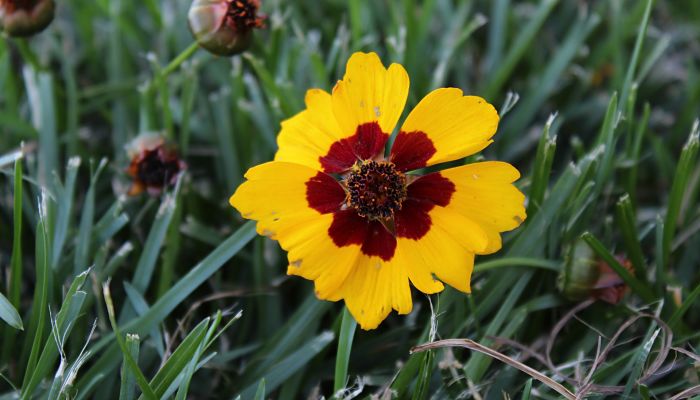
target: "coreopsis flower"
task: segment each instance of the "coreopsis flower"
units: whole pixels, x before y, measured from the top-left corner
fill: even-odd
[[[459,88],[442,88],[431,92],[416,106],[403,123],[387,155],[385,147],[403,111],[409,90],[409,76],[400,64],[392,64],[387,70],[376,54],[355,53],[348,61],[344,78],[336,84],[331,94],[319,89],[308,90],[306,97],[306,110],[283,122],[278,139],[279,149],[273,161],[252,168],[244,175],[247,179],[230,198],[230,204],[241,212],[243,217],[257,221],[257,231],[278,241],[288,253],[288,272],[314,281],[317,298],[334,301],[344,299],[349,310],[363,329],[374,329],[393,309],[403,315],[412,310],[410,282],[421,292],[430,294],[444,290],[443,282],[468,294],[475,254],[491,254],[501,247],[500,232],[515,229],[525,219],[524,196],[512,183],[521,176],[515,168],[504,162],[479,162],[424,174],[419,173],[423,168],[463,158],[488,147],[500,121],[495,108],[480,97],[464,95]]]
[[[54,13],[55,5],[53,0],[0,0],[0,31],[5,33],[10,36],[17,36],[22,37],[29,36],[41,31],[47,27],[54,18]]]
[[[249,47],[254,29],[263,27],[264,18],[257,14],[260,5],[259,0],[194,0],[188,12],[188,20],[191,31],[200,46],[217,55],[224,56],[230,56],[240,53]]]
[[[186,168],[185,162],[179,158],[177,151],[165,141],[162,136],[155,134],[145,134],[137,137],[127,146],[127,153],[131,160],[126,172],[133,180],[128,195],[137,195],[145,191],[154,197],[160,195],[164,189],[176,182],[180,173]]]

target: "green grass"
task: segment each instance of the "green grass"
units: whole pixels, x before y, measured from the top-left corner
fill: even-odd
[[[693,357],[700,347],[700,173],[697,119],[700,115],[700,5],[693,1],[419,0],[383,1],[262,1],[267,23],[246,53],[232,58],[218,58],[195,46],[186,24],[188,1],[59,0],[57,17],[45,32],[26,40],[0,38],[0,399],[266,398],[282,399],[386,396],[390,398],[559,398],[541,376],[553,378],[571,392],[599,398],[612,389],[612,398],[671,398],[677,394],[700,395],[700,368]],[[227,203],[247,168],[273,158],[280,122],[302,109],[306,88],[330,89],[342,75],[347,57],[356,50],[378,52],[385,63],[402,62],[412,79],[408,110],[433,88],[451,85],[484,97],[502,112],[499,130],[483,158],[512,162],[523,174],[517,185],[528,197],[526,223],[505,237],[501,252],[477,258],[470,297],[449,288],[429,297],[414,291],[414,311],[406,317],[393,314],[375,331],[359,331],[342,304],[316,300],[311,282],[286,276],[286,257],[275,242],[257,237],[253,223],[244,221]],[[128,197],[126,142],[145,132],[161,132],[176,144],[189,166],[182,180],[160,197]],[[570,314],[583,300],[567,300],[555,286],[572,246],[583,244],[618,273],[631,289],[617,306],[598,301]],[[463,338],[496,350],[508,360],[456,347],[409,353],[413,347],[433,340]],[[517,365],[518,361],[541,373],[534,379]],[[635,267],[632,275],[616,257],[623,255]]]

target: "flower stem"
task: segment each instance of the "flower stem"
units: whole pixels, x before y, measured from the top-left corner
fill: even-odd
[[[40,71],[44,69],[36,55],[32,50],[25,39],[20,39],[15,41],[18,49],[24,60],[32,66],[35,71]]]
[[[334,383],[334,395],[346,387],[347,374],[353,339],[357,324],[355,320],[346,307],[345,306],[343,313],[338,343],[338,348],[336,357],[336,361]]]
[[[188,47],[184,50],[165,67],[161,71],[162,78],[166,77],[180,67],[180,65],[194,54],[199,48],[199,44],[195,41]]]

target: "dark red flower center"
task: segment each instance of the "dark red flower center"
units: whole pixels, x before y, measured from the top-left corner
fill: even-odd
[[[259,0],[227,0],[229,4],[226,16],[227,23],[234,26],[239,30],[244,30],[252,28],[262,28],[264,19],[256,15],[259,7]]]
[[[367,160],[355,165],[344,182],[347,189],[347,204],[356,210],[357,214],[370,220],[387,219],[392,218],[395,212],[401,209],[402,204],[406,197],[406,175],[396,170],[395,165],[391,162]]]

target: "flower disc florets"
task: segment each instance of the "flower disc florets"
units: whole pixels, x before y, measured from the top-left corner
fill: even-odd
[[[347,189],[347,204],[356,210],[357,214],[371,220],[392,218],[395,211],[400,210],[407,193],[406,184],[406,176],[397,170],[392,162],[376,161],[369,161],[360,162],[353,167],[345,181],[345,185]]]

